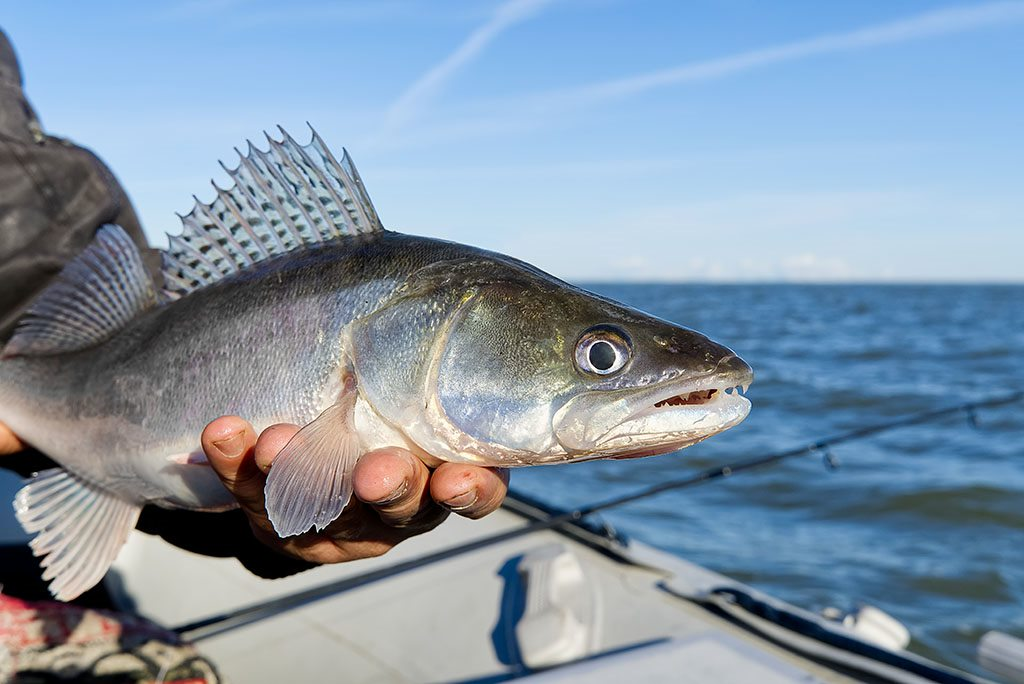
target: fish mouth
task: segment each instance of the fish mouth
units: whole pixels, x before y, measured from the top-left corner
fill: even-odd
[[[557,440],[574,461],[600,458],[635,458],[671,452],[690,446],[738,424],[749,414],[750,402],[744,395],[753,378],[750,368],[735,356],[722,361],[728,369],[694,377],[675,378],[642,388],[612,392],[592,391],[574,397],[555,414],[554,429]]]
[[[719,390],[713,387],[712,389],[692,391],[685,395],[675,395],[671,397],[655,403],[653,407],[660,408],[667,406],[695,405],[707,403]],[[735,388],[741,392],[744,388]],[[728,388],[724,391],[728,392],[732,388]]]

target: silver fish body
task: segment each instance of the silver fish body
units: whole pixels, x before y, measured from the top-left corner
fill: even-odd
[[[306,425],[336,400],[345,357],[343,334],[349,323],[378,309],[420,267],[478,251],[442,242],[389,233],[367,244],[351,238],[318,249],[288,254],[143,314],[113,338],[95,347],[60,355],[14,357],[0,363],[0,420],[29,442],[84,478],[132,500],[193,508],[218,508],[232,503],[210,469],[175,463],[175,455],[199,452],[198,435],[213,417],[230,414],[246,416],[259,430],[280,421]]]
[[[17,505],[25,528],[39,533],[37,552],[57,555],[54,592],[63,599],[99,579],[117,548],[101,556],[69,543],[69,531],[53,522],[81,489],[118,514],[118,535],[144,504],[213,510],[231,507],[233,501],[200,457],[199,433],[210,420],[226,413],[244,416],[259,430],[282,421],[306,426],[275,463],[268,486],[268,510],[283,535],[327,524],[347,502],[351,489],[345,479],[359,454],[380,446],[405,446],[429,463],[445,460],[501,467],[656,454],[688,446],[742,421],[750,405],[737,391],[751,381],[750,368],[731,351],[694,332],[578,289],[515,259],[466,246],[380,230],[342,232],[312,244],[286,245],[287,227],[280,227],[279,252],[231,237],[239,248],[231,253],[220,233],[192,234],[194,250],[182,249],[173,277],[196,279],[180,296],[152,305],[140,285],[126,294],[99,293],[127,312],[115,330],[50,331],[46,326],[70,326],[66,302],[37,307],[39,322],[11,342],[0,365],[0,421],[55,460],[66,471],[25,487]],[[243,165],[253,176],[288,180],[301,191],[295,168],[307,174],[323,203],[329,189],[351,215],[375,218],[354,168],[322,181],[302,160],[309,148],[286,147],[277,173]],[[93,256],[113,268],[133,258],[113,232]],[[240,221],[247,234],[271,244],[250,225],[275,225],[268,200],[248,206],[266,221]],[[240,258],[240,268],[216,259],[215,249]],[[237,186],[251,195],[256,184],[246,175]],[[310,218],[309,198],[294,203]],[[79,297],[69,276],[67,297]],[[280,215],[296,209],[279,201]],[[267,258],[250,257],[258,247]]]

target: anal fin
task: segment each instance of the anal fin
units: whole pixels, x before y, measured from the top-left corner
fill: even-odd
[[[353,490],[352,473],[361,453],[359,437],[354,428],[353,414],[356,394],[354,387],[348,387],[338,401],[296,434],[274,460],[265,487],[266,508],[269,518],[278,534],[283,537],[301,534],[313,526],[319,532],[337,518],[351,499]]]
[[[103,578],[137,521],[142,507],[121,499],[84,481],[61,469],[55,468],[38,473],[16,494],[14,505],[17,518],[27,533],[35,535],[29,544],[36,556],[43,556],[44,580],[51,580],[49,587],[51,594],[59,600],[71,600],[92,587]]]

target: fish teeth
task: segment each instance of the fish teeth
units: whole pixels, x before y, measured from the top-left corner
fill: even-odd
[[[750,383],[743,383],[742,388],[743,394],[746,394],[750,385]]]

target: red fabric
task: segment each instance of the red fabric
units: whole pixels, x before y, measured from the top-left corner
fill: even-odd
[[[108,677],[115,674],[125,678],[121,681],[144,683],[160,681],[172,684],[206,684],[220,681],[215,669],[189,645],[182,642],[176,634],[138,616],[84,608],[52,601],[31,602],[0,594],[0,681],[17,680],[18,673],[41,672],[80,677]]]

